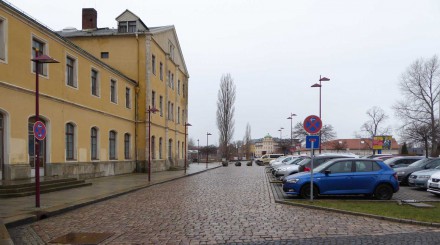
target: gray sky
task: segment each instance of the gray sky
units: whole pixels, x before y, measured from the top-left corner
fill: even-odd
[[[139,16],[147,26],[175,25],[179,40],[190,75],[189,94],[189,121],[193,126],[189,128],[189,137],[205,145],[207,132],[213,133],[208,142],[217,144],[216,109],[217,94],[222,73],[230,73],[234,80],[237,90],[234,139],[242,139],[248,122],[251,126],[253,138],[262,138],[268,133],[276,137],[280,136],[279,128],[283,127],[282,138],[290,138],[290,120],[285,119],[293,112],[298,115],[293,122],[303,121],[308,115],[319,115],[319,89],[309,87],[318,81],[320,75],[328,77],[332,80],[322,84],[322,117],[324,124],[332,124],[339,138],[352,138],[367,119],[366,111],[373,106],[380,106],[390,117],[387,123],[395,129],[399,124],[391,107],[401,95],[398,86],[400,76],[413,61],[421,57],[428,58],[438,54],[440,42],[440,1],[436,0],[294,0],[225,0],[221,1],[193,0],[164,0],[156,1],[134,0],[125,1],[103,0],[37,0],[8,0],[14,5],[57,32],[66,27],[81,29],[81,9],[92,7],[98,11],[98,27],[116,27],[115,18],[127,8]]]

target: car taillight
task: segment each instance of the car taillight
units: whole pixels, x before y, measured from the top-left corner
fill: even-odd
[[[311,169],[307,167],[306,168],[305,166],[304,171],[307,172],[311,171]]]

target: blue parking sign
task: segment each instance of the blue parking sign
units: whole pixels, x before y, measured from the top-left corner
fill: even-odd
[[[311,136],[306,136],[306,149],[312,149],[312,145],[313,147],[313,149],[318,149],[320,145],[320,137],[317,135],[313,135]]]

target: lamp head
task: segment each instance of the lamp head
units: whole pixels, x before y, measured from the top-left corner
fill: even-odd
[[[42,63],[59,63],[58,61],[51,57],[47,55],[43,54],[41,55],[36,57],[30,60],[32,61]]]
[[[158,112],[159,110],[157,108],[153,107],[153,108],[148,109],[149,112],[154,113]]]
[[[321,85],[317,83],[316,83],[311,86],[312,87],[321,87]]]
[[[321,77],[319,81],[330,81],[330,79],[326,77],[322,77],[322,79]]]
[[[184,127],[185,126],[193,126],[189,123],[185,123]]]

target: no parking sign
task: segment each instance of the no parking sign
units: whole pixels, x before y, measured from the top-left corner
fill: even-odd
[[[44,140],[46,136],[46,128],[44,123],[40,121],[38,121],[34,123],[33,129],[34,137],[38,140]]]

